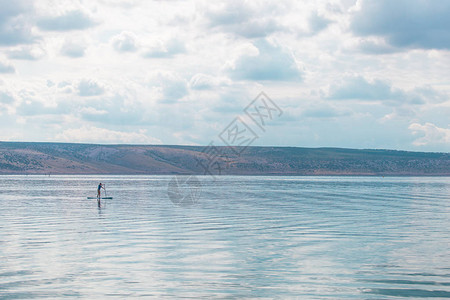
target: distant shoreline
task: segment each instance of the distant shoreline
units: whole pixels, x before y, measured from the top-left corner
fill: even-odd
[[[450,177],[450,175],[359,175],[355,174],[349,175],[344,174],[328,175],[301,175],[279,174],[258,174],[242,175],[226,174],[224,175],[216,175],[216,178],[225,177],[263,177],[267,176],[274,177],[336,177],[353,177],[382,178],[386,177],[391,178],[406,178],[415,177],[419,178],[434,177]],[[122,176],[133,176],[137,177],[152,176],[189,176],[206,177],[210,177],[210,175],[198,174],[67,174],[63,173],[59,174],[51,174],[51,176],[47,174],[29,173],[31,174],[7,173],[0,173],[0,177],[13,176],[47,177],[67,176],[90,176],[94,177],[109,176],[117,177]]]
[[[244,176],[317,176],[420,177],[432,176],[445,177],[450,176],[450,153],[401,151],[395,150],[331,148],[273,147],[220,147],[161,145],[107,145],[62,143],[0,142],[0,175],[93,175],[97,176],[112,175],[194,175],[219,176],[223,175]]]

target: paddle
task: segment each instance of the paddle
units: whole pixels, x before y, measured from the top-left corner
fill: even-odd
[[[103,186],[105,193],[105,197],[104,204],[106,207],[106,201],[107,195],[106,186],[104,183]]]

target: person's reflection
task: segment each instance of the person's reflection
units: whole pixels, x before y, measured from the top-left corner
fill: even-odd
[[[103,211],[104,207],[102,207],[99,201],[98,208],[98,212],[99,216],[102,216],[103,215]]]

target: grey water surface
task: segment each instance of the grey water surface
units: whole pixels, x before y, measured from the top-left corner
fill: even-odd
[[[252,177],[248,176],[197,177],[202,186],[194,201],[183,205],[170,200],[168,193],[169,176],[0,176],[0,299],[7,299],[75,297],[92,299],[110,297],[123,299],[135,297],[162,298],[202,298],[355,299],[450,298],[450,177]],[[98,182],[106,183],[107,195],[114,199],[103,201],[99,209],[96,199],[88,200],[86,196],[95,196]],[[188,191],[189,186],[179,187]]]

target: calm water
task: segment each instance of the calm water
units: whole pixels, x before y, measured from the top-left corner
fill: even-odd
[[[401,297],[424,298],[429,297],[450,298],[450,178],[300,177],[219,177],[217,181],[201,176],[202,191],[193,205],[174,205],[167,195],[167,187],[172,176],[111,176],[107,177],[73,176],[0,176],[0,298],[59,298],[64,296],[90,298],[113,296],[120,298],[140,297],[169,298],[242,298],[361,299],[397,299]],[[87,200],[85,196],[94,196],[99,180],[106,183],[108,196],[114,196],[98,209],[96,200]]]

